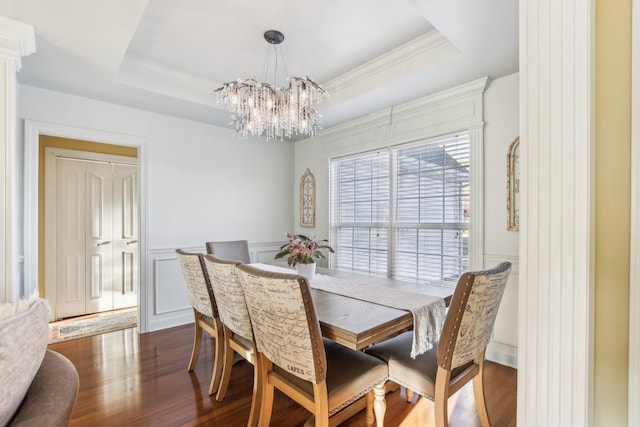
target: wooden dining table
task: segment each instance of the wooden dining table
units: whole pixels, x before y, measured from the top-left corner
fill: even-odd
[[[311,290],[323,337],[355,350],[361,350],[372,344],[380,342],[401,332],[409,330],[413,327],[413,315],[411,311],[392,307],[378,303],[367,301],[366,297],[356,298],[315,288],[311,286]],[[353,283],[368,283],[391,290],[443,298],[447,306],[454,289],[451,287],[421,283],[415,283],[321,267],[316,267],[316,273],[337,278],[346,284]],[[284,264],[254,264],[258,267],[281,272],[290,272],[295,274],[295,270],[290,269]]]
[[[323,336],[342,345],[355,350],[362,350],[370,345],[384,340],[401,332],[412,329],[413,323],[413,316],[410,311],[391,307],[334,293],[311,288],[316,310]],[[317,273],[339,278],[348,281],[370,281],[399,291],[403,291],[441,297],[445,299],[447,306],[453,292],[453,288],[442,286],[413,283],[392,279],[375,277],[332,269],[317,267]]]

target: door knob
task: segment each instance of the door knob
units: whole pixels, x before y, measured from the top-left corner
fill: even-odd
[[[97,243],[96,246],[99,246],[97,247],[104,245],[110,244],[112,242],[110,241],[105,241],[103,242]]]
[[[126,245],[129,245],[134,244],[138,242],[137,240],[132,240],[128,242],[126,242]]]

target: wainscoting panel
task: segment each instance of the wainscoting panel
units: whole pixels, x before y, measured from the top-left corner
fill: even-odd
[[[156,249],[150,251],[148,257],[148,272],[147,277],[151,278],[151,286],[147,295],[147,317],[147,324],[148,328],[146,332],[150,332],[177,326],[193,322],[193,314],[186,290],[186,286],[175,253],[175,249]],[[196,252],[203,252],[203,248],[183,248],[186,250]]]
[[[185,284],[181,269],[174,254],[172,258],[154,258],[154,295],[156,295],[153,313],[156,316],[191,308],[187,293]]]
[[[275,255],[280,251],[280,247],[286,242],[271,242],[256,244],[250,244],[250,254],[252,262],[261,263],[273,263],[275,260]]]
[[[183,276],[175,254],[176,248],[150,249],[148,257],[148,277],[152,277],[151,292],[147,293],[148,297],[147,306],[151,308],[148,312],[148,332],[174,327],[193,322],[193,312],[189,300]],[[274,261],[274,257],[283,242],[267,242],[254,244],[250,243],[249,248],[252,262],[270,263]],[[193,252],[206,253],[206,247],[180,247],[186,251]]]

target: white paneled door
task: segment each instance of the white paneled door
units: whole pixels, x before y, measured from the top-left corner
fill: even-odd
[[[55,231],[56,251],[55,258],[56,318],[63,318],[134,306],[137,304],[138,275],[138,212],[137,189],[137,166],[107,161],[85,160],[56,156],[55,203]]]
[[[120,217],[113,220],[114,227],[113,254],[114,309],[135,306],[137,303],[138,275],[138,225],[137,166],[132,165],[116,164],[113,171],[113,207],[112,212]]]

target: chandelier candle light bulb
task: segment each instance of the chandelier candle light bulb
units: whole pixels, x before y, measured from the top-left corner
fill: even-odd
[[[288,87],[277,87],[278,63],[277,58],[279,53],[277,47],[284,40],[284,36],[280,31],[270,30],[264,33],[264,38],[273,48],[276,57],[273,83],[259,82],[255,78],[241,79],[223,84],[215,90],[217,94],[217,103],[223,105],[234,114],[232,123],[240,136],[245,138],[250,134],[254,136],[264,135],[267,140],[277,138],[282,139],[298,135],[305,135],[313,137],[320,128],[319,123],[320,114],[312,106],[327,98],[328,94],[321,86],[310,79],[308,75],[304,78],[298,77],[287,77]],[[270,53],[268,49],[265,64],[269,62]]]

